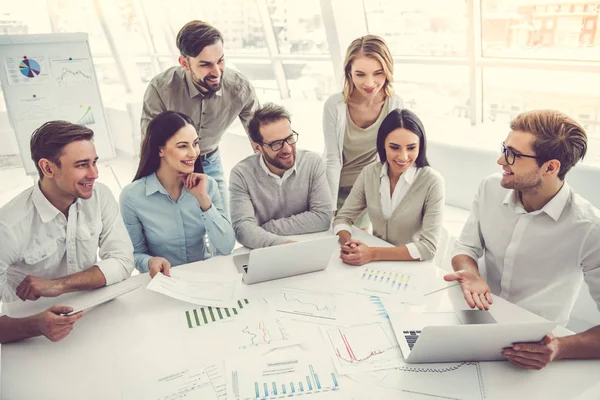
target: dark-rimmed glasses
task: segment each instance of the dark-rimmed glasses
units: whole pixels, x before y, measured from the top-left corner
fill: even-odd
[[[511,149],[506,147],[504,143],[502,143],[501,151],[504,155],[506,163],[509,165],[514,165],[515,162],[517,158],[525,157],[526,158],[540,159],[541,157],[537,156],[529,155],[518,153]]]
[[[270,143],[261,143],[261,145],[265,145],[270,147],[273,151],[278,151],[282,149],[284,145],[284,142],[286,142],[290,145],[294,145],[298,140],[298,138],[299,134],[297,132],[293,131],[292,130],[293,134],[284,139],[274,141]]]

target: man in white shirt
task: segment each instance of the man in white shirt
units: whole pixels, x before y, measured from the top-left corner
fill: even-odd
[[[487,310],[492,302],[492,293],[546,318],[566,324],[584,278],[595,301],[600,306],[600,213],[584,199],[577,195],[564,180],[566,173],[586,154],[587,138],[584,129],[570,117],[554,110],[537,110],[520,114],[510,123],[511,131],[502,146],[503,154],[497,159],[504,175],[487,177],[481,184],[470,215],[453,254],[452,263],[455,273],[444,276],[447,281],[458,281],[469,306]],[[520,343],[502,352],[511,363],[526,369],[541,369],[554,359],[569,358],[600,358],[600,325],[582,333],[560,338],[548,336],[538,343]]]
[[[70,292],[96,289],[126,279],[133,270],[133,247],[119,212],[118,204],[107,187],[94,181],[99,177],[96,163],[98,158],[92,141],[93,133],[89,128],[63,121],[51,121],[38,128],[31,137],[31,154],[40,175],[40,182],[23,192],[0,209],[0,294],[3,302],[36,300],[42,297],[54,297]],[[63,315],[73,311],[70,307],[54,306],[41,313],[25,318],[0,317],[0,343],[8,342],[43,335],[53,341],[61,340],[71,331],[76,320],[82,317],[82,312],[72,316]],[[97,261],[98,247],[101,260]]]

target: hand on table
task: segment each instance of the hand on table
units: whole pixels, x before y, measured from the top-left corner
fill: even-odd
[[[39,334],[43,335],[53,342],[59,341],[66,337],[72,330],[75,322],[82,317],[83,317],[84,313],[80,312],[70,316],[62,315],[73,311],[73,307],[61,306],[53,306],[35,316],[37,328],[38,328]]]
[[[49,280],[31,275],[27,275],[20,284],[16,287],[16,295],[24,301],[27,300],[36,300],[42,297],[55,297],[63,294],[63,288],[59,280]]]
[[[534,343],[516,343],[511,347],[504,349],[502,353],[507,359],[511,363],[519,368],[533,370],[540,370],[549,364],[549,363],[558,358],[560,348],[558,339],[551,335],[546,335],[540,342]]]
[[[463,270],[454,273],[445,275],[444,280],[449,282],[452,281],[458,281],[461,287],[465,299],[468,305],[472,308],[476,307],[481,310],[489,310],[490,306],[493,302],[493,301],[489,287],[486,281],[480,276],[472,272]]]
[[[358,266],[371,262],[373,258],[371,249],[365,244],[357,240],[351,240],[341,245],[341,252],[340,257],[344,263],[351,265]]]
[[[162,273],[166,276],[170,276],[170,270],[171,266],[170,262],[166,259],[161,257],[151,257],[148,262],[149,274],[152,279],[158,272]]]

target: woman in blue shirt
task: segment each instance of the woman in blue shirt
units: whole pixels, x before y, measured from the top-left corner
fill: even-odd
[[[170,267],[206,259],[212,256],[206,247],[205,233],[220,254],[229,254],[235,245],[235,236],[232,226],[223,209],[223,203],[216,181],[211,177],[203,173],[198,136],[191,119],[183,113],[166,111],[157,115],[149,124],[142,146],[139,166],[133,182],[123,188],[120,197],[121,213],[134,246],[135,267],[141,272],[150,272],[151,278],[160,271],[168,276]]]

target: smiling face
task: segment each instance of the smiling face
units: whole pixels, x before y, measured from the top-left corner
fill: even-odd
[[[388,163],[390,175],[398,176],[400,175],[413,165],[419,155],[420,147],[420,141],[419,136],[409,130],[402,128],[398,128],[389,133],[385,140],[386,161]]]
[[[175,134],[168,139],[164,146],[160,148],[159,152],[160,162],[160,168],[166,168],[183,175],[187,175],[194,172],[194,165],[196,160],[200,154],[199,139],[195,128],[191,125],[187,124],[176,132]]]
[[[97,162],[98,158],[94,144],[88,140],[79,140],[70,143],[63,147],[59,160],[60,167],[55,164],[52,169],[54,172],[51,178],[53,181],[56,192],[55,194],[63,198],[77,198],[88,199],[92,197],[94,183],[98,176]]]
[[[374,97],[382,90],[386,82],[386,76],[382,65],[378,60],[362,55],[353,60],[350,71],[352,82],[357,92],[366,97]]]
[[[502,166],[503,174],[501,182],[501,186],[508,189],[513,189],[521,191],[528,191],[535,190],[541,186],[543,174],[543,168],[539,166],[536,159],[517,156],[513,165],[508,165],[505,158],[504,154],[501,154],[497,161],[498,164]],[[535,135],[531,133],[522,131],[511,131],[507,137],[504,143],[507,148],[517,154],[536,155],[533,149],[533,145],[535,140]]]
[[[225,64],[224,58],[223,45],[221,41],[217,41],[215,44],[204,47],[202,51],[195,57],[188,57],[180,56],[179,61],[181,65],[185,70],[190,72],[193,82],[199,87],[201,91],[212,93],[219,91],[222,85],[222,77],[224,72]]]
[[[283,118],[276,121],[260,126],[260,132],[262,137],[262,141],[265,145],[256,145],[255,147],[259,153],[261,153],[268,166],[274,167],[275,171],[271,168],[274,173],[282,172],[291,168],[294,166],[296,153],[296,144],[291,145],[284,141],[283,146],[279,151],[272,150],[270,146],[266,145],[274,142],[280,140],[284,140],[293,134],[290,122],[287,118]]]

